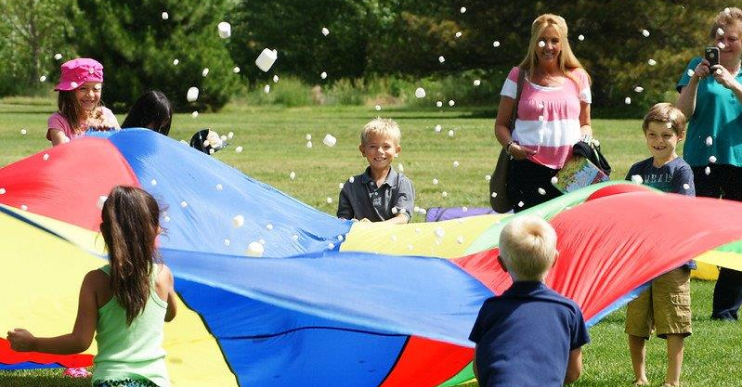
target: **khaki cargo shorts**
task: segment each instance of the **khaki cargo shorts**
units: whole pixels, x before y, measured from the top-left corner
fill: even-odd
[[[677,334],[685,336],[691,335],[690,278],[690,269],[684,266],[671,271],[653,280],[649,288],[644,291],[634,300],[628,304],[625,330],[627,334],[648,339],[655,328],[657,337],[664,338],[669,334]]]

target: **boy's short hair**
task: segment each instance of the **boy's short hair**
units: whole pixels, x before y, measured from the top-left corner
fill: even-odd
[[[517,216],[502,229],[499,241],[500,256],[507,268],[518,281],[540,281],[552,266],[557,254],[556,244],[557,236],[552,226],[543,219],[533,216],[527,215],[523,216]]]
[[[366,145],[368,134],[371,133],[391,138],[396,145],[399,145],[401,140],[401,132],[397,123],[391,119],[383,119],[379,117],[367,123],[364,127],[361,134],[361,144]]]
[[[686,130],[686,124],[687,120],[685,115],[680,110],[670,103],[657,103],[652,107],[644,118],[642,126],[643,131],[646,132],[650,122],[656,122],[670,124],[670,126],[677,135],[684,135]]]

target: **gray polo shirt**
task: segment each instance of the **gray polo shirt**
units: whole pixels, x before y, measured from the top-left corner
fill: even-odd
[[[344,219],[361,219],[366,218],[373,222],[384,221],[396,216],[392,209],[396,207],[397,213],[404,210],[408,216],[408,222],[412,215],[414,205],[415,193],[411,180],[402,174],[397,172],[391,166],[387,178],[379,188],[371,177],[369,166],[363,174],[355,176],[352,181],[348,180],[344,185],[339,197],[337,216]]]

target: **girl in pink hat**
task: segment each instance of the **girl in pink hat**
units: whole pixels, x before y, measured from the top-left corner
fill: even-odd
[[[61,74],[60,81],[55,88],[58,93],[58,111],[52,114],[48,121],[47,139],[55,146],[64,143],[81,136],[89,129],[102,130],[120,129],[119,123],[111,110],[101,105],[101,97],[103,77],[103,66],[94,59],[86,58],[78,58],[65,62],[61,67]]]

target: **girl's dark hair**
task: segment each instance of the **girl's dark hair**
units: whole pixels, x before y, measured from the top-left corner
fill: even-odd
[[[81,118],[83,118],[84,112],[76,98],[74,90],[69,91],[58,91],[58,110],[60,114],[66,118],[74,133],[78,133],[84,130],[80,125]]]
[[[133,105],[122,125],[122,129],[128,128],[139,127],[148,128],[167,136],[170,130],[173,112],[170,101],[165,94],[158,90],[151,90],[142,94]]]
[[[155,241],[159,231],[159,205],[151,195],[139,188],[127,186],[115,186],[103,206],[100,229],[109,254],[111,287],[114,295],[125,310],[128,325],[143,311],[151,291],[151,276],[155,262],[160,264],[161,258],[156,249]]]

